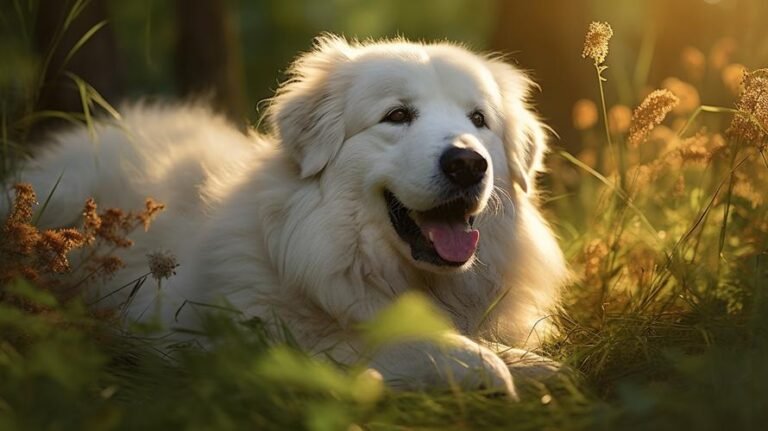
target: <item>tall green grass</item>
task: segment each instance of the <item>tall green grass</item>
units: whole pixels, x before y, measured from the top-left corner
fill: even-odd
[[[67,50],[55,71],[51,71],[54,54],[61,49],[60,45],[65,34],[91,0],[74,0],[69,11],[53,34],[49,45],[42,56],[33,55],[32,25],[40,4],[33,0],[12,0],[13,8],[0,11],[0,20],[3,24],[2,36],[14,41],[9,47],[21,48],[21,52],[11,52],[3,61],[8,63],[3,68],[6,72],[0,73],[0,158],[0,181],[13,176],[19,160],[29,155],[31,151],[30,133],[40,122],[53,119],[65,121],[76,126],[85,125],[94,138],[94,110],[119,120],[119,113],[90,85],[80,77],[66,69],[72,58],[108,23],[104,20],[91,27]],[[37,108],[46,76],[66,75],[80,96],[82,110],[67,112],[56,110],[41,110]]]

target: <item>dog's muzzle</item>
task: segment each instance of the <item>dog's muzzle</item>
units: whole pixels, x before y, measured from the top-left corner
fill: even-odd
[[[426,211],[417,211],[407,208],[391,191],[385,191],[384,196],[388,209],[390,220],[395,230],[401,239],[409,245],[413,259],[439,266],[459,267],[471,260],[478,248],[480,234],[478,230],[473,228],[475,218],[473,215],[480,204],[477,200],[462,196],[456,197]]]

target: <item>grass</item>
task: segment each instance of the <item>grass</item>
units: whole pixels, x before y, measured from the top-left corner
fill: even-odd
[[[52,290],[21,281],[9,282],[0,289],[0,429],[309,429],[313,430],[508,429],[655,429],[759,429],[768,419],[768,226],[766,141],[745,139],[765,131],[765,115],[741,105],[674,111],[637,147],[627,146],[628,129],[611,128],[602,81],[611,75],[597,63],[604,134],[594,132],[597,121],[582,128],[585,152],[575,155],[562,151],[550,156],[549,187],[554,195],[546,207],[557,226],[577,279],[565,290],[562,303],[553,317],[561,332],[544,347],[547,354],[566,364],[575,372],[526,387],[521,402],[514,403],[479,392],[456,392],[440,394],[391,392],[362,367],[347,369],[305,355],[292,344],[289,333],[277,339],[267,336],[261,321],[236,322],[227,310],[212,314],[204,327],[213,341],[210,349],[179,347],[172,356],[158,350],[150,335],[126,334],[109,323],[115,319],[93,314],[79,299],[60,299]],[[88,84],[72,76],[83,97],[84,114],[33,112],[29,100],[7,99],[2,106],[22,106],[21,111],[3,111],[2,177],[12,177],[15,153],[25,150],[24,138],[35,119],[54,115],[91,127],[93,104],[112,110]],[[419,298],[408,297],[365,329],[371,346],[404,336],[427,336],[444,325]]]

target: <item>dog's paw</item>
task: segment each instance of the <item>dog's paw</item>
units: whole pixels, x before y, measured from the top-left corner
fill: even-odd
[[[512,374],[509,368],[502,359],[492,352],[484,347],[475,344],[471,346],[463,346],[459,349],[449,351],[445,359],[447,366],[443,368],[443,375],[447,381],[466,390],[478,390],[486,391],[492,396],[504,395],[517,401],[518,397]]]
[[[502,395],[514,400],[518,399],[512,375],[504,361],[490,350],[462,336],[454,334],[446,334],[441,343],[418,342],[404,343],[388,347],[379,352],[373,360],[372,366],[382,374],[388,386],[397,390],[480,390],[495,396]]]
[[[523,349],[516,349],[492,343],[485,343],[487,347],[496,352],[501,360],[505,363],[514,379],[519,397],[526,398],[532,396],[538,397],[542,395],[542,391],[548,393],[559,388],[564,388],[577,377],[576,371],[554,360]]]
[[[498,351],[499,356],[509,369],[512,375],[523,378],[537,380],[545,380],[554,376],[563,370],[563,365],[554,360],[531,352],[523,349],[508,348]]]

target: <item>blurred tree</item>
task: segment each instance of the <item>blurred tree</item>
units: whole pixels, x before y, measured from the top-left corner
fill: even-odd
[[[247,116],[246,107],[246,97],[243,80],[243,64],[239,44],[226,0],[176,0],[176,12],[178,31],[176,46],[176,74],[178,89],[183,96],[209,96],[213,107],[226,115],[238,125],[244,125]]]
[[[51,59],[43,73],[44,77],[35,105],[35,110],[54,110],[68,112],[83,112],[81,96],[75,83],[65,72],[69,72],[80,77],[112,104],[122,96],[119,61],[114,35],[109,24],[101,27],[77,49],[73,50],[91,30],[107,19],[107,9],[104,0],[95,0],[80,2],[73,0],[39,0],[34,31],[34,47],[42,60],[49,54]],[[37,135],[62,124],[62,120],[50,119],[35,125],[34,133]],[[73,8],[80,11],[73,15]],[[82,5],[82,9],[74,8]]]
[[[560,144],[570,150],[578,143],[578,136],[571,125],[571,108],[584,93],[584,88],[596,87],[595,71],[587,61],[581,58],[584,34],[590,20],[589,11],[584,0],[570,1],[550,0],[528,1],[502,1],[496,15],[496,30],[490,45],[493,50],[514,54],[513,58],[526,70],[530,70],[533,78],[542,88],[541,93],[533,95],[541,114],[560,136]]]
[[[766,53],[760,50],[768,48],[768,33],[764,24],[768,11],[768,2],[749,0],[678,0],[674,2],[654,2],[649,7],[657,41],[651,71],[651,81],[657,82],[675,73],[682,75],[681,64],[681,54],[686,46],[692,46],[704,50],[707,57],[709,78],[719,81],[719,71],[730,62],[739,60],[751,68],[765,67]]]

